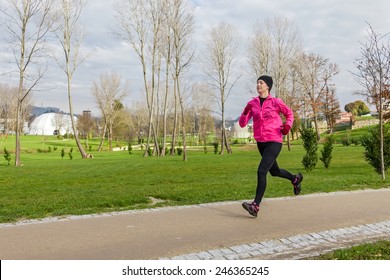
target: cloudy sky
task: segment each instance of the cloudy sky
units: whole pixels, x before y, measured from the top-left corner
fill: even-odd
[[[304,49],[308,52],[318,54],[339,66],[341,72],[332,81],[336,86],[336,93],[342,107],[346,104],[361,97],[352,95],[354,91],[360,89],[349,71],[355,72],[353,61],[360,56],[360,42],[364,42],[368,27],[367,22],[379,33],[384,34],[390,32],[390,1],[384,0],[272,0],[242,0],[238,1],[228,0],[190,0],[195,12],[195,32],[194,37],[198,52],[197,57],[201,56],[202,50],[202,39],[209,33],[210,29],[223,21],[234,26],[238,31],[242,40],[242,48],[245,49],[255,23],[277,16],[285,17],[297,25],[302,38]],[[92,110],[93,115],[99,115],[93,98],[90,93],[92,82],[99,79],[101,74],[113,71],[120,73],[123,79],[130,82],[130,95],[125,102],[128,107],[136,100],[142,100],[141,92],[142,88],[142,75],[137,57],[132,54],[129,46],[119,41],[112,35],[112,31],[115,27],[114,12],[113,6],[116,0],[90,0],[84,11],[82,22],[86,31],[86,36],[82,50],[89,54],[88,59],[77,70],[74,77],[73,101],[75,113],[80,113],[87,109]],[[46,90],[41,90],[34,93],[33,99],[36,106],[56,106],[67,113],[68,109],[64,75],[54,63],[46,78],[45,83],[40,86]],[[227,101],[227,115],[231,118],[236,118],[251,96],[247,81],[243,78]],[[0,71],[15,66],[9,63],[9,58],[4,38],[0,31]],[[9,75],[0,76],[0,83],[12,83],[13,77]],[[199,74],[191,76],[195,81],[205,79]],[[244,62],[243,73],[247,70]],[[243,62],[247,54],[243,53]],[[252,89],[256,89],[254,80]]]

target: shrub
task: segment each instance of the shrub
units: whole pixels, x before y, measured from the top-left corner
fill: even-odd
[[[7,162],[7,165],[10,165],[11,157],[11,156],[7,149],[5,147],[4,150],[4,157]]]
[[[306,154],[303,158],[302,163],[304,167],[307,171],[310,171],[314,169],[318,161],[317,149],[318,149],[317,139],[317,135],[315,130],[312,128],[302,128],[301,127],[300,132],[303,142],[304,149],[306,150]]]
[[[218,153],[218,149],[219,145],[218,142],[216,142],[212,144],[214,148],[214,154],[217,154]]]
[[[365,149],[365,156],[366,160],[375,170],[379,174],[381,174],[381,168],[380,145],[380,127],[379,125],[374,128],[369,130],[369,133],[361,137],[361,143]],[[388,124],[384,126],[384,167],[386,171],[390,165],[390,125]]]
[[[61,152],[61,156],[62,160],[65,154],[65,150],[66,149],[62,148]]]
[[[68,154],[68,155],[71,161],[73,158],[73,154],[72,156],[73,148],[71,148],[69,153]]]
[[[183,148],[179,148],[181,147],[177,148],[177,152],[179,156],[181,156],[183,151]]]
[[[333,135],[330,136],[325,139],[325,140],[323,148],[321,151],[321,155],[320,159],[324,164],[325,168],[329,168],[330,163],[332,158],[332,155],[333,145],[335,141]]]

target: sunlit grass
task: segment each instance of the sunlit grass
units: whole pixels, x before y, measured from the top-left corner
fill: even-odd
[[[349,248],[336,250],[330,253],[325,254],[311,259],[320,260],[390,260],[390,241],[378,241],[380,242],[363,244]]]
[[[202,148],[196,151],[189,150],[188,162],[183,162],[181,156],[152,157],[144,158],[142,150],[135,150],[131,156],[127,151],[115,152],[93,152],[94,159],[82,159],[74,146],[73,161],[66,155],[61,159],[61,147],[66,147],[67,151],[74,145],[73,141],[61,146],[55,140],[45,141],[45,147],[58,145],[57,151],[42,153],[32,152],[22,154],[23,167],[6,166],[6,162],[2,156],[0,160],[0,222],[12,222],[24,219],[39,218],[50,216],[73,215],[174,205],[186,205],[211,202],[248,199],[252,198],[256,187],[257,169],[260,157],[254,144],[234,147],[232,155],[215,155],[211,146],[208,153],[204,153]],[[304,151],[300,145],[293,145],[290,152],[285,146],[278,159],[279,165],[293,173],[302,172],[304,177],[302,194],[388,187],[390,186],[390,179],[382,182],[379,175],[364,160],[363,147],[336,145],[333,152],[333,158],[329,169],[325,169],[320,161],[312,172],[305,172],[301,163]],[[276,197],[293,195],[291,184],[285,180],[268,176],[268,185],[265,197]],[[35,152],[38,145],[43,145],[41,140],[32,137],[23,142],[23,146]],[[152,204],[150,197],[163,201],[156,204]]]

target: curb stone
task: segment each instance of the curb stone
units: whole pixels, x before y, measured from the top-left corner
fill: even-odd
[[[369,243],[381,240],[390,239],[390,220],[372,224],[367,224],[337,229],[328,230],[316,233],[311,233],[286,237],[280,239],[263,241],[259,243],[243,244],[227,248],[223,248],[188,254],[177,256],[170,258],[160,258],[160,260],[192,260],[196,259],[201,260],[238,260],[259,259],[276,260],[289,259],[294,260],[313,257],[339,249],[345,248],[364,243]]]

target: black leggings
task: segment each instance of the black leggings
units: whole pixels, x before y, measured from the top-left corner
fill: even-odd
[[[267,173],[269,172],[273,176],[284,178],[290,180],[292,183],[295,178],[295,176],[289,172],[283,169],[280,169],[278,165],[276,160],[282,148],[282,143],[274,142],[257,142],[257,146],[262,158],[259,165],[258,170],[258,179],[255,200],[254,200],[258,205],[260,204],[265,192],[267,184]]]

